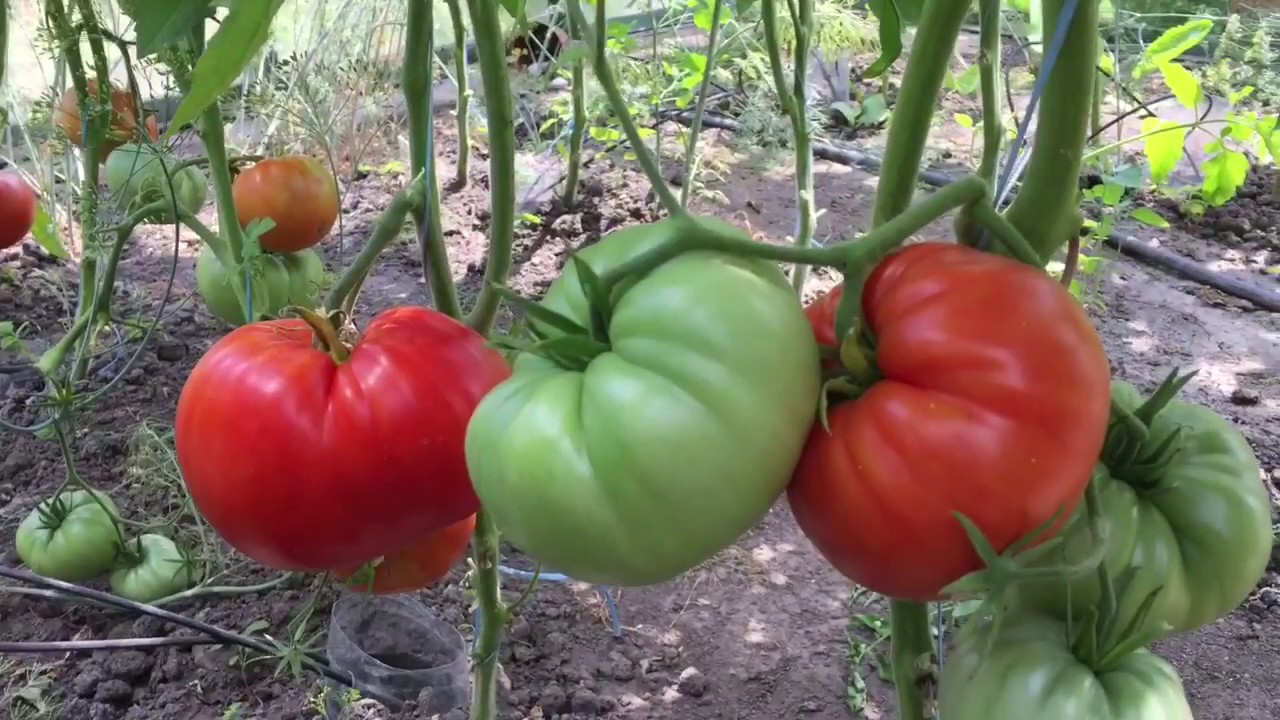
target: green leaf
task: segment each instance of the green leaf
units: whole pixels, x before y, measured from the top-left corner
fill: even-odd
[[[1232,106],[1238,105],[1244,100],[1251,96],[1255,92],[1256,88],[1253,86],[1246,85],[1238,90],[1234,91],[1229,94],[1229,101]]]
[[[1200,193],[1203,199],[1212,206],[1219,207],[1231,200],[1244,183],[1251,165],[1250,161],[1244,153],[1225,148],[1204,163],[1202,167],[1204,178]]]
[[[228,90],[269,37],[271,23],[285,0],[234,0],[230,10],[206,45],[205,51],[192,70],[192,88],[177,109],[165,137],[169,138],[194,120]]]
[[[210,6],[211,0],[140,0],[137,11],[136,24],[137,58],[141,59],[186,38],[193,28],[205,18]]]
[[[587,336],[587,329],[571,319],[534,301],[524,297],[507,287],[500,285],[494,285],[495,289],[502,299],[521,311],[532,320],[546,325],[565,334],[575,334]]]
[[[879,21],[879,38],[882,52],[875,62],[862,73],[863,78],[875,78],[885,73],[900,56],[903,51],[901,17],[896,0],[868,0],[868,6]]]
[[[1213,30],[1213,21],[1206,18],[1198,18],[1174,27],[1166,31],[1147,47],[1141,59],[1132,72],[1133,79],[1140,79],[1159,67],[1176,59],[1189,50],[1200,44]]]
[[[571,262],[578,275],[579,283],[590,306],[591,324],[591,335],[592,339],[608,343],[608,330],[612,311],[611,300],[600,277],[589,264],[575,253],[571,258]]]
[[[1176,63],[1163,63],[1161,69],[1164,81],[1177,100],[1185,107],[1195,111],[1204,102],[1204,93],[1199,79],[1183,66]]]
[[[1157,213],[1149,208],[1141,207],[1133,210],[1130,214],[1133,219],[1146,225],[1153,227],[1164,229],[1170,227],[1170,223]]]
[[[975,126],[975,121],[970,115],[963,113],[956,113],[953,117],[956,123],[965,128],[972,130]]]
[[[1148,162],[1153,182],[1158,185],[1165,183],[1176,168],[1182,156],[1186,138],[1189,128],[1179,127],[1180,123],[1153,117],[1144,119],[1142,127],[1144,138],[1144,153]]]
[[[32,228],[32,234],[38,245],[52,255],[60,259],[69,259],[69,254],[62,242],[52,218],[47,211],[43,203],[37,203],[35,221]]]
[[[527,23],[526,4],[525,0],[497,0],[500,7],[509,15],[516,20],[517,24],[522,26]]]

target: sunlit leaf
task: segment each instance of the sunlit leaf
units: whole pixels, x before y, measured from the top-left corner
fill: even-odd
[[[972,130],[975,126],[975,121],[970,115],[963,113],[956,113],[953,117],[956,123],[965,128]]]
[[[1153,182],[1158,185],[1165,183],[1176,168],[1182,156],[1188,128],[1179,127],[1180,123],[1153,117],[1143,120],[1144,149]]]
[[[1164,81],[1179,103],[1189,109],[1194,110],[1200,107],[1204,100],[1204,93],[1199,79],[1184,67],[1176,63],[1165,63],[1160,66]]]
[[[868,0],[868,6],[878,20],[881,51],[880,55],[874,63],[863,72],[862,78],[875,78],[886,72],[901,55],[903,49],[902,36],[902,18],[895,0]]]
[[[191,90],[176,110],[171,125],[164,135],[169,138],[195,119],[229,89],[269,37],[271,23],[284,0],[234,0],[230,10],[206,45],[205,50],[193,69]]]
[[[1238,90],[1232,91],[1229,95],[1229,102],[1233,105],[1237,105],[1239,104],[1253,94],[1256,90],[1255,86],[1246,85]]]
[[[53,219],[47,211],[43,203],[37,203],[35,220],[31,232],[38,245],[52,255],[61,259],[68,259],[69,255],[60,237]]]
[[[1204,179],[1201,189],[1201,197],[1212,206],[1220,206],[1231,200],[1244,183],[1250,168],[1250,161],[1244,153],[1225,148],[1207,160],[1202,167]]]
[[[137,58],[141,59],[150,55],[185,38],[206,16],[211,5],[211,0],[140,0],[137,7],[136,26]]]
[[[1132,218],[1137,221],[1149,226],[1163,229],[1170,227],[1170,223],[1157,213],[1149,208],[1142,207],[1134,209],[1130,214]]]
[[[1213,21],[1205,18],[1197,18],[1167,30],[1147,47],[1143,54],[1142,58],[1132,71],[1132,78],[1139,79],[1167,63],[1171,62],[1199,44],[1209,35],[1213,28]]]

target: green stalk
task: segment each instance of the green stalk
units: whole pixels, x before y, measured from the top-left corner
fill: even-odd
[[[777,24],[777,9],[775,0],[762,0],[761,11],[765,43],[775,90],[781,107],[784,113],[790,117],[795,101],[786,82],[782,58],[781,44]]]
[[[465,188],[469,180],[470,154],[469,119],[469,106],[470,96],[466,46],[467,31],[465,25],[460,0],[445,0],[450,14],[454,40],[454,58],[455,78],[457,89],[456,119],[458,140],[458,159],[455,176],[450,188],[457,190]]]
[[[350,313],[364,281],[381,253],[395,241],[411,213],[419,213],[425,205],[428,188],[424,175],[419,175],[410,185],[397,194],[386,211],[382,214],[369,239],[359,254],[330,291],[324,303],[324,308],[335,309],[340,308]]]
[[[807,110],[808,78],[810,47],[813,30],[813,0],[797,0],[797,5],[793,67],[793,98],[791,117],[795,148],[797,210],[798,214],[798,231],[794,241],[798,247],[808,247],[812,242],[816,220],[816,212],[813,181],[813,154]],[[799,265],[793,268],[792,284],[798,293],[803,289],[808,273],[808,266]]]
[[[570,16],[578,25],[586,42],[595,49],[592,55],[592,67],[597,80],[601,85],[639,163],[649,180],[660,203],[671,217],[686,213],[663,176],[657,157],[645,146],[636,125],[607,60],[605,28],[607,22],[606,3],[596,2],[596,22],[594,27],[587,22],[579,0],[564,0]]]
[[[499,566],[500,557],[499,532],[488,513],[482,509],[477,513],[476,531],[472,542],[474,567],[472,575],[473,588],[481,611],[482,623],[473,654],[474,668],[472,701],[469,716],[470,720],[495,720],[497,716],[496,702],[498,658],[506,623],[511,619],[501,597]],[[468,0],[472,2],[487,2],[491,0]]]
[[[571,94],[572,110],[572,125],[569,143],[569,149],[566,179],[562,199],[565,206],[571,208],[576,205],[581,159],[581,154],[587,123],[585,99],[585,62],[581,54],[573,57]],[[573,43],[578,44],[582,38],[581,30],[571,13],[568,18],[568,32]]]
[[[212,103],[201,115],[199,121],[200,132],[208,161],[209,178],[213,189],[218,212],[220,236],[226,241],[233,264],[226,269],[238,268],[244,257],[245,236],[235,208],[229,162],[226,147],[222,114],[218,103]],[[204,50],[204,23],[197,23],[191,34],[190,42],[194,55],[198,57]]]
[[[696,149],[704,118],[706,105],[712,84],[711,75],[715,67],[716,54],[721,26],[722,0],[713,0],[711,22],[703,76],[690,128],[684,164],[684,175],[681,187],[680,203],[682,208],[687,208],[690,192],[695,179],[697,163]]]
[[[1004,135],[1002,116],[1000,108],[1001,37],[1001,0],[979,0],[980,49],[978,59],[982,104],[983,150],[978,173],[994,192],[999,157]]]
[[[926,709],[924,685],[932,675],[932,658],[934,651],[927,603],[890,600],[891,630],[891,649],[893,677],[897,691],[900,720],[928,720],[931,716]]]
[[[906,209],[911,202],[917,182],[917,178],[937,102],[938,93],[942,87],[958,34],[965,21],[970,5],[969,0],[927,0],[903,76],[899,93],[889,126],[873,216],[873,227],[888,221]]]
[[[4,80],[7,67],[8,29],[8,17],[9,13],[8,4],[8,0],[0,0],[0,85]]]
[[[1068,239],[1080,231],[1078,178],[1090,120],[1097,53],[1098,21],[1098,0],[1080,0],[1059,57],[1048,78],[1039,109],[1039,120],[1025,177],[1016,198],[1006,212],[1007,218],[1031,243],[1043,262],[1047,263]],[[1052,38],[1060,21],[1065,0],[1043,0],[1044,38]]]
[[[487,334],[495,319],[501,301],[495,286],[505,283],[511,267],[511,253],[514,234],[516,191],[514,118],[498,4],[490,0],[467,0],[479,57],[486,109],[489,146],[490,231],[488,256],[481,289],[475,304],[467,319],[467,324],[478,332]]]
[[[433,131],[433,84],[431,74],[434,58],[434,0],[410,0],[408,7],[406,47],[402,73],[402,84],[407,101],[412,178],[426,173],[427,203],[416,206],[414,216],[424,268],[424,274],[436,309],[452,317],[461,317],[461,311],[449,261],[447,245],[444,240],[440,207],[440,194],[434,158],[429,156],[428,138]]]

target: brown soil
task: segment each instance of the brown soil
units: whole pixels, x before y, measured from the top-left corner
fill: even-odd
[[[503,718],[617,718],[692,720],[856,717],[848,710],[852,613],[884,613],[880,603],[861,597],[818,556],[781,502],[753,532],[703,566],[672,583],[618,593],[624,636],[613,638],[601,595],[590,586],[546,584],[538,589],[513,627],[500,659],[509,685],[502,693]],[[1280,353],[1278,316],[1201,300],[1197,291],[1128,260],[1108,257],[1090,307],[1121,376],[1149,390],[1173,364],[1201,370],[1187,393],[1231,417],[1254,445],[1270,482],[1280,481]],[[6,697],[23,690],[52,703],[48,716],[79,720],[196,720],[221,718],[239,702],[243,718],[318,718],[312,702],[323,684],[313,676],[293,677],[230,647],[16,656],[16,667],[0,674]],[[146,349],[123,382],[80,419],[74,439],[78,468],[87,481],[108,489],[131,518],[162,517],[174,496],[126,472],[134,430],[143,419],[162,427],[172,421],[177,394],[194,362],[224,330],[193,296],[194,239],[178,240],[177,277],[159,341]],[[1221,622],[1156,648],[1181,670],[1199,720],[1280,718],[1280,561],[1279,557],[1253,598]],[[572,213],[547,204],[540,224],[520,230],[513,287],[528,294],[543,290],[573,250],[614,228],[654,217],[641,176],[606,159],[594,164],[584,183],[583,205]],[[139,637],[187,633],[150,619],[24,595],[0,593],[0,637],[10,641]],[[765,172],[712,134],[704,142],[731,182],[708,185],[722,200],[703,207],[779,240],[792,231],[794,201],[788,173]],[[0,267],[0,318],[32,324],[34,338],[57,338],[75,278],[28,247],[4,255]],[[0,481],[0,563],[15,566],[11,537],[18,521],[65,477],[54,445],[28,436],[4,435]],[[489,199],[480,164],[469,189],[447,196],[444,217],[454,274],[467,298],[474,294],[483,265]],[[174,242],[171,230],[155,229],[140,234],[126,254],[117,300],[122,315],[145,318],[155,314],[169,278]],[[277,638],[309,600],[308,588],[293,587],[260,594],[194,602],[173,608],[237,632],[260,622]],[[873,177],[821,162],[817,174],[818,206],[826,209],[817,236],[846,235],[867,227]],[[331,270],[359,251],[378,214],[406,178],[371,174],[345,184],[343,241],[326,245]],[[362,317],[396,303],[426,303],[417,248],[408,237],[382,260],[362,297]],[[469,635],[469,600],[458,569],[446,582],[417,595],[435,614]],[[23,404],[36,388],[30,377],[0,374],[0,409],[11,422],[29,415]],[[865,660],[857,668],[870,689],[864,717],[892,717],[892,692]],[[349,709],[349,718],[426,718],[412,707],[396,714],[366,702]],[[311,631],[323,630],[336,590],[323,589]],[[1280,227],[1280,208],[1259,204],[1253,227]],[[451,140],[441,123],[442,178],[452,175]],[[1177,228],[1180,247],[1203,243],[1195,228]],[[265,572],[248,571],[235,578],[241,583],[266,581]],[[834,281],[821,275],[813,280],[810,294]],[[528,562],[512,551],[507,564],[528,568]],[[15,707],[0,707],[0,716],[23,717]],[[518,593],[525,584],[509,580],[508,591]]]

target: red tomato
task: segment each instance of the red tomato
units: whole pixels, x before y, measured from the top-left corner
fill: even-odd
[[[278,569],[317,572],[355,565],[405,549],[422,538],[474,514],[479,506],[466,466],[464,448],[465,428],[480,398],[510,374],[506,360],[477,333],[443,314],[421,307],[395,307],[376,316],[342,364],[313,345],[313,330],[300,319],[280,319],[240,326],[214,344],[193,369],[179,397],[175,429],[177,457],[193,501],[212,527],[233,547],[259,563]]]
[[[1098,334],[1071,294],[1041,271],[1006,258],[957,245],[924,242],[898,251],[874,270],[861,296],[865,317],[877,340],[876,362],[883,378],[860,397],[829,409],[830,435],[816,423],[788,490],[790,506],[802,530],[839,572],[875,592],[907,600],[936,600],[942,588],[982,565],[953,510],[970,517],[1000,552],[1063,510],[1063,523],[1079,502],[1101,450],[1110,412],[1109,363]],[[839,287],[809,309],[819,343],[835,343],[829,321],[841,297]]]
[[[339,192],[335,178],[320,162],[308,156],[296,155],[265,159],[239,174],[233,182],[233,200],[242,227],[247,227],[253,219],[271,218],[276,225],[259,238],[264,251],[280,253],[301,251],[317,244],[328,234],[336,223],[340,208]]]
[[[134,97],[130,91],[112,86],[110,90],[111,111],[110,116],[110,127],[100,149],[100,162],[104,160],[112,150],[127,142],[134,140],[137,134],[138,112]],[[79,146],[84,142],[82,121],[77,92],[73,86],[65,90],[53,112],[53,122],[66,136],[72,144]],[[94,98],[99,98],[99,87],[96,79],[89,79],[86,85],[87,94]],[[158,133],[151,138],[158,138]]]
[[[12,170],[0,171],[0,250],[15,246],[29,233],[35,222],[37,201],[34,191],[20,173]]]
[[[476,519],[475,514],[430,535],[423,540],[405,549],[383,557],[372,568],[372,575],[360,572],[364,566],[349,567],[331,572],[338,580],[346,580],[350,589],[379,595],[407,592],[421,589],[442,579],[464,555],[474,531]]]

